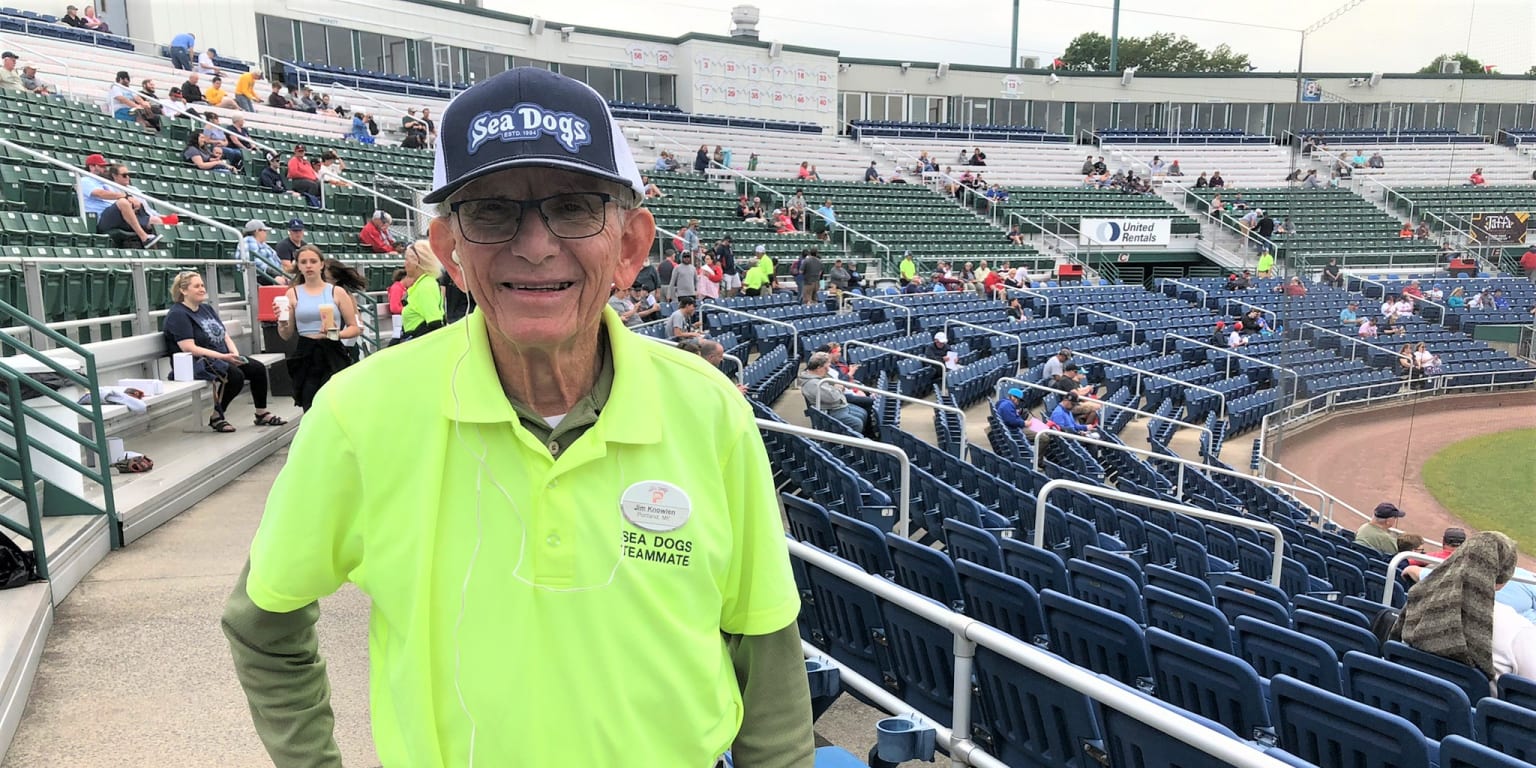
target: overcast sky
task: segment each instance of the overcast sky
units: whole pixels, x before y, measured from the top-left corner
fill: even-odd
[[[1531,0],[1368,0],[1307,37],[1305,68],[1310,71],[1404,72],[1418,70],[1439,53],[1463,51],[1508,73],[1524,73],[1536,60],[1536,3]],[[906,0],[759,1],[761,39],[835,50],[846,56],[997,65],[1008,64],[1012,4],[1007,0],[958,0],[914,2]],[[1186,35],[1208,49],[1225,42],[1264,71],[1295,71],[1300,29],[1311,26],[1345,4],[1347,0],[1252,0],[1224,3],[1191,3],[1186,0],[1123,0],[1120,32],[1127,37],[1166,31]],[[728,34],[732,0],[484,0],[485,7],[558,22],[661,35],[695,32]],[[1021,0],[1020,55],[1039,55],[1044,62],[1061,53],[1072,38],[1084,31],[1110,32],[1111,0]]]

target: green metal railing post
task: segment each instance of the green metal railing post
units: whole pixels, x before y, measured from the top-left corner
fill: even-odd
[[[36,478],[31,462],[22,404],[21,374],[6,370],[0,370],[0,377],[4,378],[7,397],[8,414],[13,426],[15,441],[15,457],[20,475],[20,489],[11,489],[6,482],[3,489],[23,500],[27,510],[27,531],[16,531],[29,537],[32,542],[38,576],[42,579],[48,579],[47,557],[41,522],[42,514],[41,504],[36,492]],[[13,530],[17,528],[3,517],[0,521]]]

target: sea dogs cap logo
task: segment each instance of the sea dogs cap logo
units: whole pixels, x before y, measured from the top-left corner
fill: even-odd
[[[504,111],[479,113],[469,122],[469,153],[474,154],[487,142],[494,139],[504,142],[537,140],[546,135],[555,139],[567,152],[575,153],[593,141],[590,125],[586,119],[572,113],[551,111],[540,105],[524,102]]]

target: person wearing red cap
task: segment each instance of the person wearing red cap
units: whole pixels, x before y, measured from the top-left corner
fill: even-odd
[[[97,179],[104,178],[123,186],[130,185],[130,175],[125,165],[109,163],[100,153],[87,156],[84,163],[91,174],[79,177],[78,187],[83,213],[97,215],[97,233],[112,235],[116,247],[125,247],[130,233],[136,237],[141,248],[151,248],[162,238],[154,233],[150,221],[153,214],[143,200]]]

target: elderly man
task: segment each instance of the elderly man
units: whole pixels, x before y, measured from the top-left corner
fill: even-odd
[[[1369,547],[1390,556],[1397,553],[1397,537],[1393,530],[1394,521],[1404,517],[1405,513],[1392,503],[1384,501],[1375,507],[1373,518],[1360,526],[1356,533],[1355,543]]]
[[[43,81],[39,78],[36,67],[30,63],[22,67],[21,86],[26,90],[37,95],[54,95],[54,85]]]
[[[478,308],[454,327],[388,351],[332,380],[315,398],[270,495],[246,568],[225,609],[224,624],[260,735],[278,766],[340,766],[316,633],[317,601],[350,580],[371,597],[372,728],[381,764],[392,766],[710,765],[729,749],[741,768],[812,765],[814,736],[796,617],[799,610],[770,465],[749,407],[725,378],[696,356],[636,336],[605,306],[611,285],[630,285],[653,245],[654,226],[631,154],[601,95],[579,82],[545,70],[518,68],[490,77],[457,96],[444,116],[431,193],[430,247]]]
[[[22,92],[27,90],[22,83],[22,73],[17,68],[18,57],[14,52],[6,51],[0,54],[0,90]]]
[[[803,373],[799,380],[799,385],[807,407],[822,410],[833,419],[858,434],[865,435],[869,412],[865,407],[849,403],[846,392],[846,386],[831,375],[831,359],[827,352],[815,352],[809,356]]]
[[[375,210],[369,220],[359,233],[359,241],[370,248],[374,253],[391,253],[399,249],[399,244],[389,230],[393,219],[388,213],[381,210]]]

